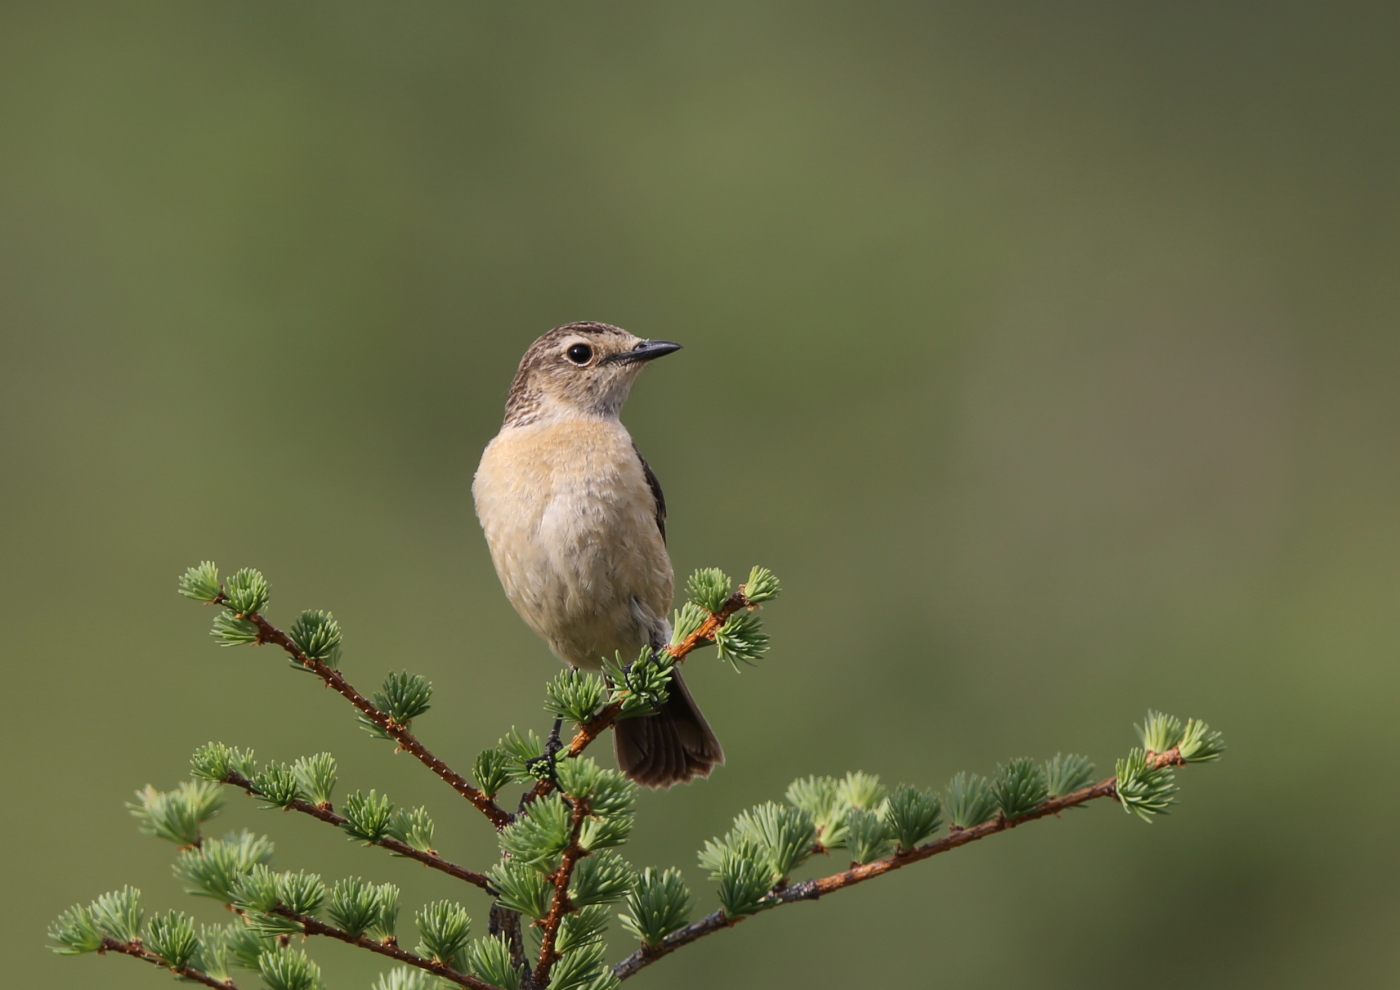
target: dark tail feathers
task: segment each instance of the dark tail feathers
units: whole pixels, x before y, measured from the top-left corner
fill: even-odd
[[[723,764],[724,756],[721,746],[695,703],[677,669],[672,676],[667,704],[654,716],[632,718],[615,723],[614,732],[615,751],[620,769],[631,780],[645,787],[664,788],[699,777],[707,777],[714,766]]]

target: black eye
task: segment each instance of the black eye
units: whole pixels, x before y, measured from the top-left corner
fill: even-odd
[[[580,343],[569,347],[566,352],[568,359],[577,364],[582,365],[587,363],[593,357],[593,350],[589,345]]]

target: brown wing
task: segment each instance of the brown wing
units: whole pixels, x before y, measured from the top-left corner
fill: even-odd
[[[666,539],[666,530],[665,526],[666,514],[666,505],[663,491],[656,475],[642,456],[634,443],[633,446],[641,465],[655,504],[655,517],[659,531],[664,543]]]

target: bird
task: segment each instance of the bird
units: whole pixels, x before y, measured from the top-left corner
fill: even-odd
[[[660,483],[618,416],[639,374],[651,361],[681,349],[677,342],[643,339],[608,323],[575,322],[545,332],[525,352],[509,390],[501,429],[485,448],[472,487],[476,512],[505,595],[527,625],[546,642],[554,655],[571,669],[601,669],[603,657],[631,659],[669,643],[674,575],[666,544],[666,503]],[[620,720],[614,725],[614,749],[620,769],[632,782],[661,789],[708,775],[724,761],[724,752],[677,669],[671,676],[667,699],[653,715]]]

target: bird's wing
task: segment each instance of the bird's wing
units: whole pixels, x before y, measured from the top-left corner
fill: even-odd
[[[641,464],[647,484],[653,497],[656,522],[664,544],[666,537],[666,505],[663,490],[657,477],[634,443],[633,447]]]

